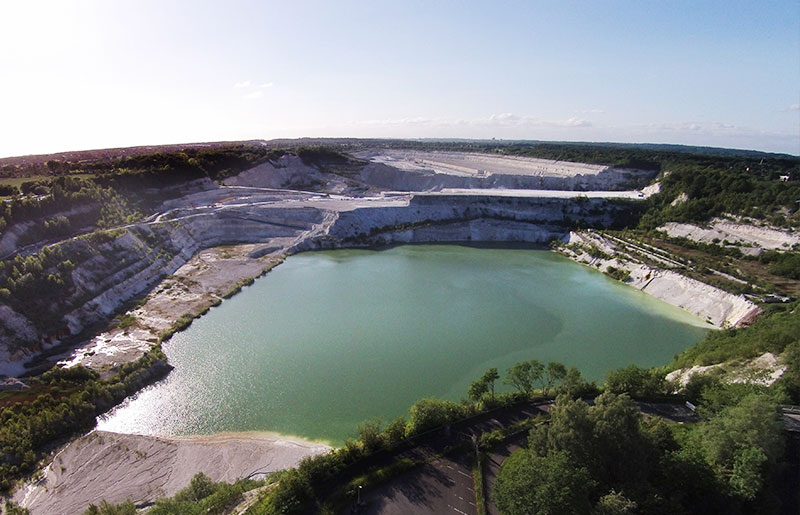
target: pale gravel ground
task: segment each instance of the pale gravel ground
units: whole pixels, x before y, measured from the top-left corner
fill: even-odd
[[[717,369],[723,372],[726,380],[732,382],[744,382],[762,384],[768,386],[772,384],[780,378],[788,367],[782,363],[780,358],[771,353],[767,352],[753,359],[705,366],[694,366],[690,368],[679,369],[669,373],[665,378],[670,381],[676,381],[681,387],[685,387],[692,375],[699,373],[704,374]]]
[[[562,161],[547,160],[517,156],[507,156],[462,152],[428,152],[408,150],[383,150],[379,152],[370,151],[355,154],[359,157],[367,158],[374,162],[386,164],[402,170],[413,171],[431,170],[436,173],[463,176],[475,176],[485,173],[513,175],[527,175],[561,177],[572,177],[578,175],[595,175],[610,168],[606,166]]]
[[[95,431],[66,445],[45,469],[43,477],[38,483],[21,486],[15,494],[14,500],[35,515],[82,513],[91,503],[97,504],[103,499],[112,503],[120,503],[130,498],[136,505],[151,502],[160,497],[169,497],[188,485],[191,478],[198,472],[203,472],[213,480],[231,482],[255,472],[271,472],[295,466],[305,457],[329,452],[331,448],[324,444],[267,433],[231,433],[185,438],[162,438]]]
[[[670,222],[658,228],[673,237],[685,237],[698,242],[712,243],[715,238],[721,242],[725,240],[755,245],[764,249],[771,249],[788,250],[794,245],[800,245],[800,232],[733,222],[717,218],[710,223],[707,228],[685,223]]]

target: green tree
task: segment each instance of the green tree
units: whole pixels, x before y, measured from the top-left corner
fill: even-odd
[[[783,449],[782,425],[779,418],[776,403],[766,395],[750,394],[742,398],[738,403],[725,407],[706,421],[696,425],[691,430],[689,445],[695,446],[715,471],[720,480],[728,484],[733,494],[744,499],[752,499],[762,487],[768,470],[775,464]]]
[[[381,424],[380,420],[369,420],[358,425],[357,431],[358,433],[358,439],[362,442],[365,452],[370,453],[377,451],[383,446],[384,442],[381,431]]]
[[[407,423],[404,417],[399,417],[387,425],[383,432],[387,445],[391,446],[403,440],[406,436],[406,429]]]
[[[21,507],[15,503],[11,501],[7,500],[5,503],[5,515],[30,515],[30,510]]]
[[[482,377],[471,383],[469,388],[468,393],[469,398],[477,402],[488,392],[489,387]]]
[[[606,379],[605,390],[615,394],[621,394],[626,393],[634,397],[650,397],[665,393],[666,387],[666,382],[663,376],[655,370],[642,368],[635,365],[630,366],[609,372]]]
[[[493,499],[502,513],[512,515],[534,514],[551,515],[586,515],[590,510],[589,493],[593,487],[591,477],[584,467],[576,465],[574,460],[565,452],[554,452],[545,457],[536,456],[524,448],[512,454],[501,466],[493,491]]]
[[[441,400],[430,398],[425,398],[416,402],[409,410],[409,416],[408,435],[415,434],[434,427],[441,426],[464,416],[465,412],[463,407],[451,401]]]
[[[567,375],[566,367],[562,363],[556,362],[549,362],[544,372],[544,395],[548,395],[550,388],[554,386],[555,383],[563,381]]]
[[[599,499],[592,512],[592,515],[632,515],[636,513],[637,503],[627,498],[621,493],[611,490],[610,492]]]
[[[531,360],[514,364],[511,368],[507,370],[506,376],[503,382],[514,387],[524,394],[529,395],[532,393],[535,381],[540,379],[544,366],[536,360]]]
[[[497,379],[499,379],[499,375],[497,369],[493,367],[488,370],[482,377],[472,383],[471,384],[468,391],[468,396],[475,401],[480,401],[486,393],[490,393],[492,399],[494,399],[495,390],[494,389],[494,384]]]
[[[92,503],[84,513],[84,515],[136,515],[137,511],[133,502],[127,499],[124,503],[117,505],[113,505],[104,500],[103,499],[98,507]]]
[[[499,378],[499,374],[497,368],[492,367],[483,375],[482,379],[489,387],[491,397],[494,398],[495,394],[495,389],[494,384]]]

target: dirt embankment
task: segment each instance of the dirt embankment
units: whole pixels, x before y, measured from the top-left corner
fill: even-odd
[[[231,482],[254,474],[257,478],[272,472],[297,465],[304,457],[327,453],[331,448],[325,444],[264,433],[235,433],[185,438],[162,438],[95,431],[66,445],[44,470],[40,481],[20,487],[14,497],[15,502],[31,510],[32,515],[81,513],[92,503],[97,504],[103,499],[111,503],[120,503],[130,498],[137,505],[149,504],[161,497],[169,497],[188,485],[193,475],[202,472],[215,481]]]

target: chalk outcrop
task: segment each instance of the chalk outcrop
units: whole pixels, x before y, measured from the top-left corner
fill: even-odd
[[[684,237],[696,241],[705,243],[732,244],[745,245],[741,251],[746,252],[751,249],[757,253],[762,249],[779,250],[788,250],[796,246],[800,246],[800,231],[794,231],[756,225],[749,223],[740,223],[715,217],[707,227],[703,227],[685,223],[669,222],[658,228],[670,236],[675,237]]]
[[[742,295],[734,295],[725,291],[668,269],[643,263],[625,249],[615,240],[596,233],[586,232],[572,232],[567,241],[568,245],[560,250],[576,260],[605,272],[610,268],[626,271],[629,275],[626,283],[668,303],[681,308],[703,319],[719,328],[733,327],[750,320],[762,310]],[[648,253],[652,260],[667,266],[676,264],[666,257],[650,252],[647,248],[637,247],[637,252]]]

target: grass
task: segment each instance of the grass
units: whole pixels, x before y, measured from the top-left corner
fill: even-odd
[[[476,509],[478,515],[485,515],[486,511],[485,506],[485,498],[483,473],[484,463],[486,459],[486,454],[483,452],[479,452],[476,456],[476,458],[473,464],[473,468],[474,490],[476,498]]]

